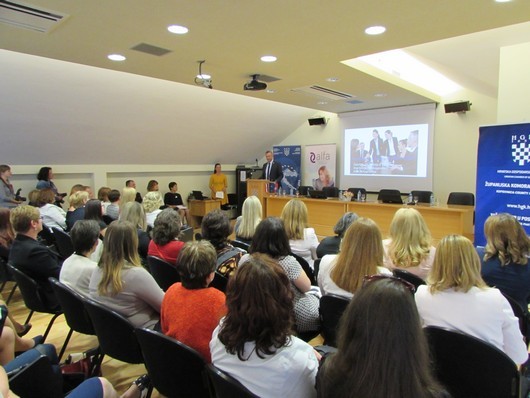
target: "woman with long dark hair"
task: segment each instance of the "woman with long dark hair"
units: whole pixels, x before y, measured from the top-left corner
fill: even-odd
[[[312,290],[310,280],[298,262],[291,254],[289,243],[282,220],[278,218],[271,217],[262,220],[256,229],[249,251],[250,254],[260,253],[268,255],[277,261],[284,270],[288,277],[293,295],[295,315],[296,329],[299,332],[305,332],[318,330],[320,325],[319,316],[319,296]],[[250,257],[244,255],[239,264],[241,264]]]
[[[293,319],[293,300],[289,281],[283,269],[271,258],[262,254],[253,254],[247,262],[241,265],[229,281],[226,299],[227,313],[213,333],[210,343],[211,358],[214,365],[237,379],[253,393],[263,398],[274,397],[313,397],[317,394],[314,388],[319,356],[310,345],[292,335]]]
[[[91,199],[86,202],[85,206],[85,210],[84,219],[87,220],[93,220],[97,222],[100,228],[100,232],[102,236],[105,236],[105,232],[107,228],[107,224],[103,221],[103,209],[102,202],[97,199]]]
[[[434,379],[431,372],[427,342],[421,328],[420,320],[411,290],[413,286],[392,277],[378,275],[369,279],[354,297],[343,314],[339,325],[338,336],[338,351],[325,358],[317,377],[317,385],[318,397],[325,398],[368,397],[388,398],[392,397],[425,398],[445,397],[449,396]]]

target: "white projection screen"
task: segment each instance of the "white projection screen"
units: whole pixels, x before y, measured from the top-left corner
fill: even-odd
[[[343,130],[343,147],[341,171],[341,187],[362,187],[369,191],[375,192],[381,189],[397,189],[404,193],[413,190],[432,190],[433,141],[434,133],[435,104],[428,104],[364,111],[339,115],[341,126]]]

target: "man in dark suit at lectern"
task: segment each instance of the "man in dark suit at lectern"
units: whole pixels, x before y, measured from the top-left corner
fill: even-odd
[[[278,188],[283,177],[283,173],[281,164],[273,160],[273,155],[272,151],[268,150],[265,155],[267,162],[263,166],[263,178],[270,181],[275,183]]]

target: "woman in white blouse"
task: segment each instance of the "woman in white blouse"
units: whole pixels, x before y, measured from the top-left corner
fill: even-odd
[[[63,229],[63,230],[67,228],[66,221],[66,211],[60,207],[54,204],[56,199],[56,193],[51,189],[48,188],[40,190],[38,197],[39,210],[41,215],[43,224],[50,228],[54,227]]]
[[[389,270],[383,267],[383,251],[381,235],[379,229],[373,220],[366,218],[359,218],[350,225],[343,238],[339,255],[325,255],[321,260],[318,278],[318,284],[323,295],[328,294],[333,294],[351,298],[358,289],[362,287],[364,277],[368,275],[383,274],[392,274]]]
[[[458,331],[481,339],[495,346],[507,354],[516,364],[525,363],[528,357],[528,350],[519,328],[518,318],[515,317],[511,307],[507,300],[498,289],[488,287],[481,277],[480,271],[481,263],[473,244],[467,238],[457,235],[448,235],[442,239],[438,245],[432,269],[427,280],[428,285],[419,286],[415,296],[417,307],[424,326],[436,326]]]
[[[281,214],[281,218],[284,224],[292,253],[304,258],[312,269],[314,261],[317,257],[316,252],[319,242],[314,229],[308,227],[308,213],[307,208],[304,202],[298,199],[291,199],[284,207]]]

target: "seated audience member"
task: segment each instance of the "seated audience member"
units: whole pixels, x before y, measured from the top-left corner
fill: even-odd
[[[90,296],[99,302],[124,316],[136,327],[154,328],[159,321],[159,314],[164,293],[150,274],[142,267],[138,253],[138,241],[136,228],[130,222],[124,221],[117,221],[112,223],[107,230],[103,252],[97,268],[93,272],[89,286]]]
[[[228,283],[226,301],[227,313],[213,333],[210,343],[211,356],[213,365],[235,378],[254,394],[263,398],[290,397],[316,397],[315,380],[320,356],[315,352],[311,346],[293,335],[293,298],[288,278],[277,262],[264,255],[258,254],[252,256],[246,263],[241,265]]]
[[[333,229],[336,235],[336,236],[324,238],[317,247],[316,252],[318,258],[322,258],[324,255],[331,254],[335,254],[339,253],[341,241],[343,238],[346,231],[352,222],[354,222],[359,216],[355,213],[351,212],[347,212],[341,217],[335,225]]]
[[[83,188],[83,190],[87,192],[89,196],[89,199],[95,199],[93,191],[91,187],[89,186],[84,185]]]
[[[316,259],[316,249],[319,244],[318,239],[313,228],[308,228],[308,215],[307,208],[304,202],[298,199],[291,199],[284,207],[281,213],[281,218],[283,221],[292,253],[298,255],[307,261],[311,268],[313,268],[314,259]]]
[[[102,187],[98,190],[97,199],[101,202],[104,216],[106,214],[106,210],[110,203],[108,196],[111,190],[111,188],[107,187]]]
[[[144,263],[147,256],[149,244],[151,240],[150,236],[146,231],[147,227],[146,218],[142,205],[135,201],[130,202],[122,206],[120,217],[120,221],[128,221],[132,223],[137,229],[138,241],[138,251],[141,258]]]
[[[147,188],[147,192],[158,192],[159,190],[159,185],[158,181],[154,180],[150,180],[148,183]]]
[[[110,204],[107,206],[106,211],[106,215],[114,220],[115,220],[119,219],[120,211],[120,201],[121,195],[119,191],[114,189],[109,192],[108,197]]]
[[[496,287],[504,294],[512,298],[520,304],[526,313],[528,312],[528,304],[530,300],[530,268],[528,264],[528,257],[530,253],[530,240],[522,226],[512,215],[505,213],[489,216],[484,225],[484,233],[487,240],[486,246],[477,248],[479,256],[482,260],[481,273],[484,280],[489,286]]]
[[[89,285],[92,273],[97,267],[97,263],[90,258],[98,246],[99,241],[100,227],[95,220],[80,220],[74,226],[70,234],[75,252],[64,261],[60,271],[59,280],[76,291],[87,296],[89,295]]]
[[[163,204],[161,196],[158,191],[149,191],[143,199],[142,205],[144,209],[146,216],[147,226],[153,228],[155,219],[162,210],[160,208]]]
[[[9,262],[15,267],[35,280],[39,286],[41,295],[45,303],[51,308],[58,308],[59,304],[48,280],[49,277],[59,278],[60,268],[57,258],[53,252],[44,245],[37,241],[37,236],[42,229],[42,220],[38,209],[32,206],[26,205],[22,205],[11,210],[10,220],[16,235],[15,239],[12,244],[9,255]]]
[[[138,193],[136,190],[136,184],[134,180],[127,180],[126,183],[125,187],[134,189],[134,201],[135,201],[141,204],[143,200],[141,195],[139,191]],[[127,203],[124,201],[122,201],[122,203]]]
[[[290,251],[289,242],[281,219],[270,217],[261,221],[257,228],[252,242],[249,251],[251,255],[259,253],[268,255],[277,261],[287,275],[290,282],[294,304],[296,328],[297,332],[305,332],[318,330],[320,326],[319,315],[319,295],[311,287],[311,283],[308,277],[296,259],[290,255]],[[245,254],[239,263],[242,264],[251,257]]]
[[[58,206],[64,202],[63,199],[66,195],[66,193],[58,193],[58,189],[52,181],[54,177],[53,171],[51,167],[41,167],[38,173],[37,177],[38,181],[35,188],[39,190],[44,189],[52,189],[55,195],[55,202]]]
[[[83,191],[85,190],[84,188],[85,186],[81,184],[76,184],[71,187],[71,188],[69,196],[70,196],[77,192]]]
[[[57,228],[66,229],[66,212],[60,207],[55,205],[55,199],[56,195],[50,188],[39,190],[38,203],[39,209],[42,219],[43,223],[49,228],[55,227]]]
[[[480,260],[472,243],[467,238],[457,235],[448,235],[442,239],[438,245],[432,269],[427,279],[428,285],[419,286],[415,296],[417,307],[424,326],[436,326],[458,331],[476,337],[493,345],[504,352],[517,364],[525,363],[528,358],[528,350],[519,329],[519,324],[507,300],[498,289],[488,287],[480,275]]]
[[[107,226],[102,217],[103,216],[102,211],[103,213],[102,205],[100,201],[96,199],[91,199],[87,201],[85,207],[85,211],[84,220],[93,220],[97,222],[100,228],[100,234],[104,237]]]
[[[400,268],[412,273],[425,280],[433,264],[436,249],[431,243],[431,234],[420,212],[412,208],[402,208],[397,210],[392,220],[390,227],[390,238],[383,240],[383,247],[385,252],[384,261],[384,265],[389,269]]]
[[[178,240],[182,225],[180,217],[177,212],[170,208],[166,208],[160,212],[154,222],[154,226],[152,232],[152,239],[149,244],[148,255],[158,257],[171,264],[176,265],[176,261],[180,251],[184,246],[184,242]]]
[[[81,190],[73,193],[69,198],[69,202],[70,206],[67,212],[66,217],[67,230],[71,230],[74,224],[78,221],[84,219],[85,213],[85,205],[89,198],[89,194],[85,191]]]
[[[234,228],[237,240],[250,244],[256,228],[262,219],[262,206],[260,200],[255,196],[250,196],[245,199],[242,208],[242,215],[237,218]]]
[[[7,262],[9,256],[9,252],[12,244],[15,238],[15,233],[11,224],[10,217],[10,209],[0,207],[0,257]]]
[[[201,226],[202,238],[208,240],[215,247],[217,254],[217,272],[226,277],[230,277],[237,267],[239,261],[245,252],[244,250],[234,247],[228,242],[228,238],[231,233],[230,221],[228,217],[223,211],[217,209],[206,214],[202,221]]]
[[[394,397],[449,398],[449,394],[437,383],[432,374],[427,341],[422,331],[420,321],[412,293],[404,282],[396,278],[388,278],[372,280],[357,292],[343,314],[338,328],[338,351],[324,358],[317,376],[317,396],[321,398],[356,397]]]
[[[181,195],[177,192],[178,186],[176,182],[170,182],[168,186],[170,191],[164,195],[164,204],[168,207],[172,208],[178,212],[182,220],[186,220],[187,225],[191,225],[191,217],[188,208],[184,204]]]
[[[9,179],[12,175],[10,166],[6,165],[0,165],[0,207],[13,208],[17,206],[23,202],[18,200],[15,194],[14,188]]]
[[[326,255],[321,260],[318,281],[322,294],[334,294],[350,298],[361,288],[364,275],[385,274],[389,275],[393,274],[383,266],[383,250],[381,234],[375,222],[370,219],[360,217],[352,223],[347,230],[342,241],[340,253],[336,255]]]
[[[40,190],[36,189],[32,189],[28,194],[28,205],[35,206],[33,207],[37,207],[39,206],[38,202],[38,198],[40,193]]]
[[[136,200],[134,200],[138,197],[139,193],[140,192],[137,192],[135,188],[129,187],[125,187],[122,191],[120,201],[121,205],[123,205],[126,203],[135,201],[139,203],[143,203],[141,201],[139,202]],[[141,200],[141,195],[140,198]]]
[[[191,347],[201,353],[207,362],[211,362],[209,344],[212,334],[222,316],[226,314],[225,299],[225,294],[214,288],[208,286],[214,278],[216,266],[216,251],[209,242],[204,240],[196,242],[188,242],[180,252],[178,259],[177,267],[182,281],[172,285],[166,292],[162,303],[161,316],[161,326],[163,333],[174,338]]]

